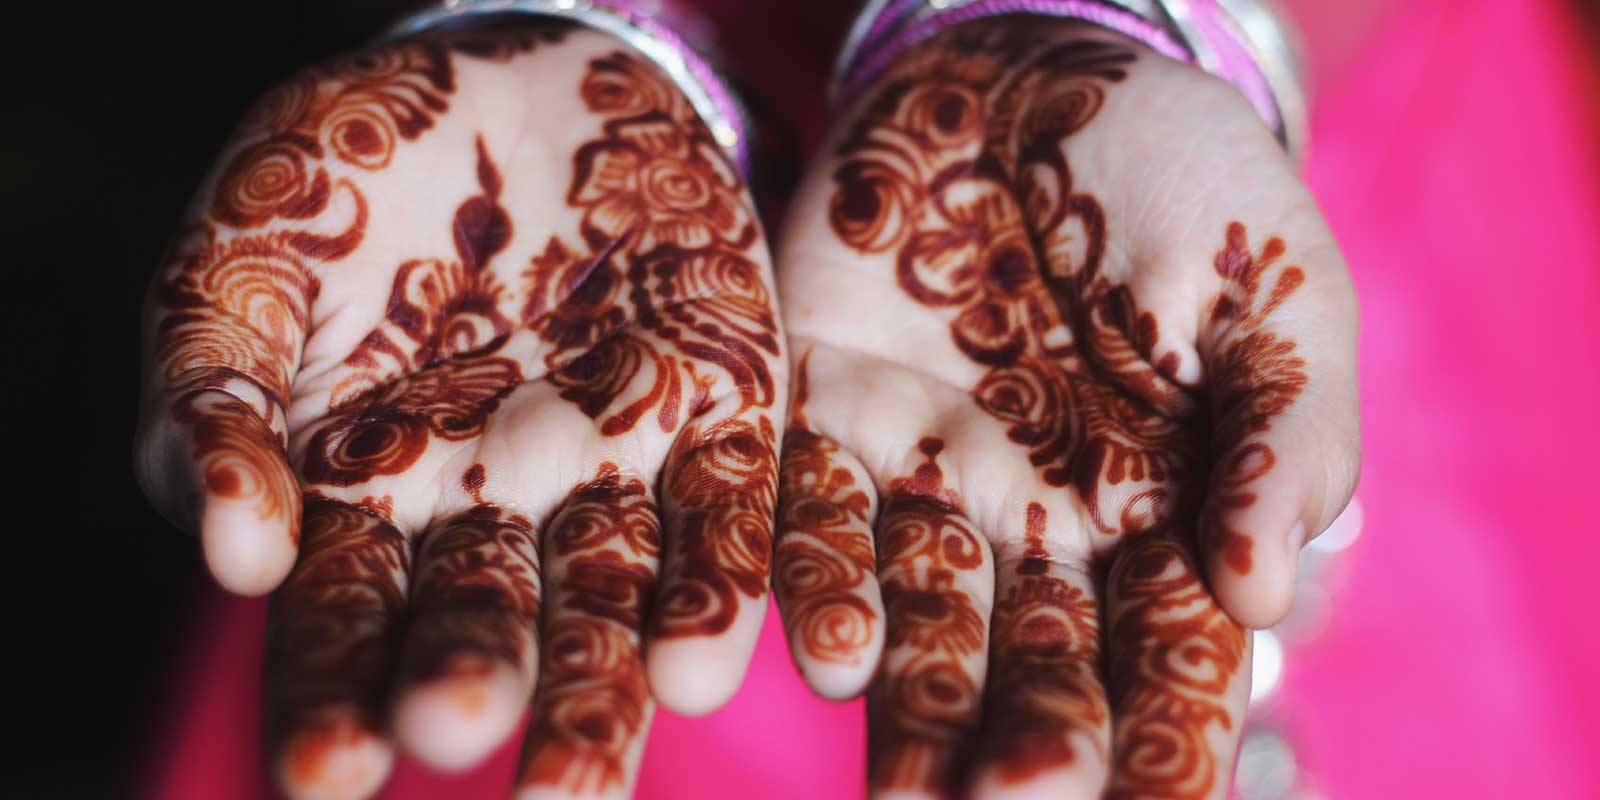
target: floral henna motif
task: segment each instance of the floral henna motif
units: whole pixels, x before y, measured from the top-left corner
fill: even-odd
[[[562,395],[599,422],[604,435],[620,435],[650,417],[669,435],[709,404],[714,375],[697,371],[705,364],[725,374],[745,407],[770,407],[777,397],[769,362],[781,353],[770,293],[751,252],[761,245],[759,228],[738,175],[706,127],[679,92],[653,68],[620,51],[593,61],[579,91],[589,110],[606,118],[599,136],[582,146],[574,157],[574,177],[567,194],[568,203],[581,212],[582,248],[552,238],[522,276],[533,285],[521,313],[522,322],[552,346],[543,359]]]
[[[1107,721],[1109,714],[1099,672],[1100,634],[1096,605],[1082,589],[1051,573],[1054,563],[1042,544],[1046,512],[1037,502],[1027,508],[1026,546],[1011,584],[995,604],[989,674],[985,694],[982,750],[979,761],[993,764],[1001,781],[1014,782],[1026,780],[1041,772],[1071,764],[1076,756],[1069,737],[1081,731],[1090,741],[1099,741],[1095,731]]]
[[[1224,513],[1253,505],[1257,495],[1247,487],[1273,468],[1276,458],[1270,446],[1258,439],[1275,417],[1283,413],[1302,392],[1307,382],[1304,359],[1297,355],[1295,343],[1264,328],[1268,318],[1306,279],[1298,265],[1282,268],[1266,297],[1259,299],[1264,275],[1287,250],[1282,240],[1271,236],[1256,255],[1250,253],[1245,226],[1233,221],[1226,230],[1225,245],[1212,262],[1225,287],[1211,303],[1208,323],[1220,341],[1207,358],[1207,372],[1216,391],[1212,399],[1212,440],[1217,459],[1202,530],[1207,547],[1222,553],[1224,562],[1243,575],[1252,567],[1251,539],[1225,522]]]
[[[1116,765],[1107,798],[1199,798],[1208,797],[1220,778],[1207,732],[1232,730],[1235,722],[1221,701],[1243,664],[1247,634],[1220,609],[1199,576],[1191,555],[1175,535],[1163,533],[1140,538],[1120,558],[1108,582],[1115,607],[1109,628],[1112,656],[1110,667],[1112,702],[1117,722],[1113,747]]]
[[[585,144],[575,156],[575,176],[567,197],[569,204],[584,211],[582,234],[591,247],[597,250],[625,241],[630,254],[646,254],[665,244],[694,252],[713,246],[736,252],[748,248],[758,235],[755,220],[743,196],[743,182],[709,132],[676,90],[659,86],[662,78],[631,56],[619,53],[593,61],[581,93],[591,111],[609,116],[603,137]]]
[[[477,505],[426,534],[420,547],[411,600],[404,684],[485,671],[500,663],[531,674],[535,629],[540,613],[539,548],[532,522],[520,515],[509,514],[494,505]]]
[[[555,557],[562,560],[565,571],[559,588],[560,604],[548,617],[540,682],[518,784],[556,786],[574,793],[601,792],[624,784],[630,750],[637,745],[650,711],[639,638],[655,582],[654,564],[660,549],[660,528],[656,508],[641,480],[622,480],[615,465],[603,464],[595,480],[576,490],[552,525],[548,541]]]
[[[964,516],[959,495],[945,487],[937,458],[945,443],[929,436],[918,445],[926,460],[911,476],[891,482],[880,518],[877,545],[887,626],[886,665],[874,691],[869,732],[871,783],[875,789],[931,790],[942,795],[953,795],[961,777],[957,758],[977,728],[981,674],[973,675],[973,660],[985,646],[985,622],[973,599],[959,586],[958,573],[980,570],[985,564],[984,548]]]

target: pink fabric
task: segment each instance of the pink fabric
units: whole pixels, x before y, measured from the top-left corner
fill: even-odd
[[[1577,30],[1556,0],[1409,0],[1347,74],[1321,76],[1309,178],[1352,265],[1363,302],[1362,364],[1366,460],[1362,489],[1367,521],[1328,631],[1315,644],[1292,651],[1283,691],[1283,712],[1320,789],[1327,798],[1600,798],[1600,771],[1592,756],[1592,720],[1600,717],[1600,637],[1594,636],[1600,539],[1588,530],[1590,463],[1600,447],[1593,409],[1600,408],[1600,376],[1592,321],[1600,312],[1600,129],[1594,84],[1583,79]],[[640,794],[644,798],[844,798],[860,796],[864,769],[861,704],[837,705],[811,698],[794,678],[772,615],[745,687],[727,709],[696,721],[660,714],[644,763]],[[156,729],[144,792],[160,798],[270,797],[259,754],[259,671],[264,605],[211,592],[192,650],[175,665],[169,697],[174,716]],[[405,762],[383,798],[503,797],[516,749],[508,744],[489,766],[465,777],[441,778]]]

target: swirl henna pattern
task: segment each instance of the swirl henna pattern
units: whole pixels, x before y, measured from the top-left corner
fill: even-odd
[[[1106,797],[1122,800],[1136,798],[1181,798],[1209,796],[1220,777],[1206,737],[1211,729],[1232,730],[1237,723],[1220,700],[1243,664],[1247,644],[1243,631],[1219,609],[1199,576],[1189,547],[1179,535],[1156,534],[1136,541],[1120,560],[1108,582],[1120,608],[1110,622],[1110,637],[1114,644],[1110,670],[1112,702],[1118,722],[1113,748],[1117,765]]]
[[[1072,489],[1089,522],[1094,553],[1119,551],[1112,589],[1124,605],[1108,631],[1114,715],[1098,689],[1101,627],[1085,589],[1055,575],[1034,531],[1043,529],[1043,508],[1029,508],[1027,551],[996,607],[980,761],[998,766],[1001,781],[1017,780],[1073,761],[1072,731],[1091,734],[1114,717],[1114,796],[1205,798],[1215,793],[1220,776],[1207,731],[1237,728],[1221,698],[1241,668],[1246,635],[1217,606],[1193,568],[1197,542],[1222,554],[1222,563],[1242,575],[1251,571],[1250,536],[1230,527],[1228,512],[1255,502],[1251,485],[1274,467],[1275,455],[1262,435],[1301,393],[1308,379],[1295,343],[1270,329],[1272,313],[1305,282],[1299,266],[1278,267],[1288,247],[1275,236],[1253,251],[1243,223],[1230,222],[1213,264],[1218,287],[1201,318],[1203,377],[1180,379],[1178,353],[1164,340],[1156,317],[1104,269],[1108,220],[1099,199],[1076,186],[1065,143],[1095,119],[1112,87],[1126,79],[1138,56],[1125,45],[1094,37],[1065,38],[1049,27],[1002,20],[953,29],[904,56],[882,79],[840,141],[827,219],[837,238],[858,253],[888,256],[900,291],[947,322],[950,342],[983,372],[970,389],[974,405],[1002,424],[1046,485]],[[878,539],[891,648],[927,624],[906,616],[903,580],[891,579],[885,547],[893,530],[880,521]],[[975,670],[946,670],[940,710],[976,708]],[[913,771],[873,777],[878,786],[951,784],[956,766],[923,764]],[[911,718],[875,721],[874,743],[905,741],[927,727]],[[890,656],[879,691],[899,693],[904,680]],[[916,761],[896,755],[873,757],[874,768],[895,772]],[[956,636],[923,647],[949,662]]]
[[[986,615],[966,589],[975,574],[987,567],[986,549],[962,510],[961,497],[944,485],[943,471],[936,460],[944,448],[943,440],[927,436],[918,445],[924,459],[911,476],[892,481],[879,519],[877,547],[888,634],[882,678],[874,690],[869,713],[871,784],[879,790],[908,789],[953,793],[961,776],[957,755],[963,752],[977,730],[982,657],[986,635]]]
[[[280,519],[297,542],[301,523],[300,499],[284,457],[285,409],[321,284],[317,272],[349,257],[364,241],[370,210],[358,176],[386,169],[400,143],[418,141],[448,109],[456,81],[452,53],[496,60],[562,39],[568,26],[551,24],[512,32],[460,32],[445,36],[421,37],[363,51],[305,71],[270,91],[249,113],[233,135],[227,159],[197,220],[179,236],[152,288],[149,312],[155,370],[178,423],[192,430],[196,461],[225,461],[222,471],[202,463],[201,473],[210,494],[253,506],[262,519]],[[232,395],[238,403],[193,399],[209,389]],[[355,177],[335,177],[337,165]],[[267,439],[273,447],[254,446]]]
[[[801,358],[794,376],[795,395],[783,444],[779,505],[779,541],[775,554],[774,579],[794,654],[822,662],[857,664],[862,658],[862,650],[871,642],[878,613],[859,591],[877,572],[871,530],[875,502],[858,484],[852,471],[838,462],[840,451],[838,445],[810,429],[804,413],[808,384],[807,357]]]
[[[540,615],[540,570],[538,541],[530,519],[489,504],[479,504],[426,532],[418,549],[409,609],[406,658],[399,682],[403,685],[427,682],[448,675],[483,674],[495,664],[506,664],[521,674],[532,672],[530,656],[535,651],[534,626]]]
[[[657,510],[642,480],[622,478],[615,464],[604,463],[595,479],[575,491],[550,527],[548,542],[563,574],[558,592],[559,604],[548,617],[542,672],[518,783],[522,786],[551,786],[573,793],[603,792],[622,785],[651,709],[639,638],[653,592],[661,537]]]

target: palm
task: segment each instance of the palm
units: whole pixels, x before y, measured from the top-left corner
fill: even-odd
[[[992,21],[958,29],[901,57],[833,138],[834,159],[813,171],[786,232],[782,296],[799,369],[784,459],[776,574],[792,648],[812,685],[832,697],[857,692],[873,674],[871,781],[876,792],[945,793],[964,779],[981,791],[1110,791],[1117,796],[1206,797],[1222,792],[1248,689],[1248,636],[1221,608],[1249,624],[1267,624],[1286,607],[1293,551],[1282,543],[1297,519],[1325,525],[1348,495],[1313,498],[1298,490],[1309,467],[1325,470],[1303,423],[1278,423],[1309,385],[1341,380],[1343,329],[1300,346],[1296,317],[1348,303],[1342,270],[1311,206],[1284,217],[1282,200],[1302,193],[1243,103],[1205,78],[1089,28]],[[1342,386],[1313,410],[1340,425],[1353,414]],[[1282,238],[1252,235],[1238,220],[1264,219],[1303,244],[1288,253]],[[1235,115],[1191,135],[1177,129],[1188,114],[1218,118],[1218,105]]]
[[[394,732],[408,747],[442,765],[468,765],[511,731],[537,678],[540,687],[522,782],[585,792],[626,792],[650,711],[650,690],[680,710],[706,711],[731,695],[756,637],[765,590],[786,370],[762,235],[741,180],[684,98],[656,70],[603,36],[547,26],[425,38],[384,46],[312,71],[272,92],[242,126],[151,299],[155,364],[147,406],[145,482],[181,518],[194,491],[208,558],[224,583],[249,592],[270,588],[300,553],[276,601],[268,665],[281,776],[294,793],[372,785],[384,772],[387,696],[395,695]],[[184,470],[158,467],[188,454],[194,459],[195,489],[184,488]],[[683,666],[710,665],[711,678]]]

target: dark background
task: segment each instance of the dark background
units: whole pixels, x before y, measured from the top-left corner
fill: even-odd
[[[0,101],[0,188],[7,198],[0,218],[6,246],[0,340],[0,413],[13,471],[4,481],[12,526],[1,556],[7,668],[3,721],[22,740],[0,755],[0,796],[100,798],[135,795],[139,767],[159,744],[171,657],[193,638],[205,573],[196,542],[165,523],[145,501],[133,478],[131,453],[140,375],[139,308],[143,293],[187,202],[234,123],[257,94],[301,66],[370,40],[406,4],[380,1],[254,3],[248,15],[241,4],[171,0],[159,3],[58,4],[41,18],[6,21],[9,62]],[[795,143],[816,138],[821,116],[821,82],[851,2],[706,1],[724,26],[762,33],[724,43],[746,77],[768,96],[783,96],[787,117],[803,126],[776,125],[772,134],[791,169]]]

